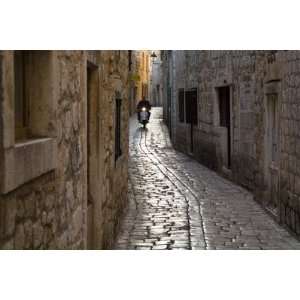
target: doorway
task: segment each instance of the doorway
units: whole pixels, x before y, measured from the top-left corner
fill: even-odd
[[[137,102],[137,98],[138,90],[137,86],[134,86],[133,93],[133,97],[132,101],[133,105],[133,114],[136,113]]]
[[[267,205],[268,209],[272,211],[272,213],[276,215],[278,206],[279,182],[279,123],[278,116],[279,118],[278,109],[278,94],[274,93],[272,94],[267,94],[267,98],[266,135],[267,144],[266,147],[266,159],[267,163],[266,170],[266,174],[268,194]]]
[[[197,94],[197,90],[195,87],[194,89],[188,90],[185,93],[185,98],[186,118],[186,123],[189,124],[188,127],[188,134],[189,148],[188,150],[190,154],[194,154],[194,138],[195,124],[197,127],[198,121],[198,107]]]
[[[230,88],[229,86],[226,86],[218,88],[219,108],[219,113],[220,127],[222,127],[225,129],[224,144],[222,145],[223,150],[223,154],[224,162],[223,160],[224,165],[227,169],[231,169],[231,111],[230,92]]]
[[[160,93],[160,86],[158,83],[156,86],[156,106],[160,107],[161,106]]]
[[[172,139],[172,110],[171,106],[172,104],[172,91],[171,87],[168,87],[167,92],[167,121],[169,132],[170,138]]]
[[[87,69],[87,249],[94,249],[94,229],[95,225],[94,222],[96,199],[97,192],[98,172],[98,165],[99,151],[98,146],[99,128],[97,115],[98,109],[98,70],[96,66],[88,62]]]

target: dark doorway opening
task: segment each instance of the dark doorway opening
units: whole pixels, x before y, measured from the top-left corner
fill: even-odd
[[[167,120],[169,131],[170,138],[172,138],[172,127],[171,110],[171,102],[172,92],[171,87],[168,87],[167,92]]]
[[[194,89],[188,90],[185,93],[185,98],[186,118],[186,123],[191,125],[190,126],[189,132],[190,148],[190,153],[194,153],[194,126],[198,124],[198,107],[197,94],[197,90],[195,87]]]
[[[230,89],[229,85],[224,87],[220,87],[218,90],[219,94],[219,107],[220,121],[220,125],[221,127],[225,127],[227,130],[227,168],[230,169],[231,167],[231,123],[230,102]]]
[[[178,92],[178,118],[180,123],[183,123],[185,120],[185,112],[184,95],[184,89],[179,89]]]
[[[88,159],[87,168],[87,249],[93,249],[94,245],[94,221],[95,208],[97,193],[97,182],[98,152],[98,144],[99,130],[97,114],[98,108],[98,70],[96,66],[88,62],[87,71],[87,139],[87,161]]]
[[[267,144],[266,150],[267,152],[266,156],[267,166],[267,173],[266,175],[268,187],[268,199],[267,208],[276,216],[278,215],[279,191],[279,153],[279,122],[278,93],[272,94],[267,94],[267,108],[266,112],[267,114],[266,118],[267,120],[266,126]]]
[[[115,161],[122,155],[121,142],[121,123],[122,101],[120,98],[116,98],[115,101]]]

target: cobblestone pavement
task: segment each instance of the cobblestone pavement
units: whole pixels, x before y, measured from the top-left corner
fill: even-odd
[[[169,249],[300,249],[300,243],[270,217],[259,204],[254,201],[251,193],[218,175],[187,156],[173,149],[165,126],[162,120],[162,110],[158,108],[153,108],[150,122],[146,131],[139,127],[135,119],[132,119],[130,128],[129,205],[121,226],[121,230],[116,243],[116,249],[156,249],[160,250]]]

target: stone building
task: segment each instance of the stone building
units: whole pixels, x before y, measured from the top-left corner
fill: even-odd
[[[139,51],[130,51],[130,57],[131,55],[130,62],[130,97],[129,95],[130,101],[130,116],[136,112],[136,106],[139,100],[141,100],[143,96],[149,98],[150,64],[150,51],[146,50],[141,50]]]
[[[118,221],[127,200],[128,128],[129,104],[128,106],[129,51],[0,51],[0,249],[99,249],[111,247],[118,229]]]
[[[150,54],[153,56],[154,53],[154,57],[151,57],[151,61],[150,80],[150,93],[149,98],[153,106],[162,106],[162,97],[161,76],[161,58],[160,51],[153,51],[153,54]]]
[[[299,236],[300,234],[300,51],[163,51],[163,76],[164,118],[169,127],[174,146],[179,150],[189,154],[202,163],[254,192],[255,198],[280,222],[286,225]]]

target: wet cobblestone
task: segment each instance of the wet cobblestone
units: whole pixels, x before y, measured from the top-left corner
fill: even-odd
[[[251,193],[218,175],[187,156],[173,149],[165,126],[162,120],[162,110],[158,108],[153,108],[150,122],[146,130],[141,129],[135,119],[131,119],[130,134],[129,195],[129,203],[115,247],[117,249],[165,250],[172,249],[300,249],[300,242],[270,217],[259,204],[254,201]]]

